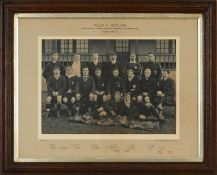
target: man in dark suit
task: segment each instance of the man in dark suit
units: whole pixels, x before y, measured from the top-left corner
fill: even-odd
[[[104,67],[104,69],[103,76],[106,77],[107,81],[108,80],[113,76],[113,72],[114,68],[117,68],[119,73],[120,78],[121,77],[123,76],[123,72],[121,64],[117,61],[117,57],[116,53],[112,53],[110,56],[110,58],[109,62],[106,63]]]
[[[171,77],[170,79],[170,71],[168,70],[163,70],[163,79],[159,82],[158,91],[161,91],[163,96],[163,103],[169,105],[175,105],[175,98],[176,92],[175,83],[175,79],[174,81]]]
[[[52,56],[52,62],[46,65],[46,67],[45,67],[42,75],[44,75],[42,76],[46,79],[46,83],[50,77],[53,76],[53,72],[55,67],[59,67],[61,75],[64,76],[65,74],[65,69],[63,65],[58,61],[59,57],[58,53],[53,53]]]
[[[155,56],[151,53],[149,53],[147,58],[148,58],[147,62],[144,62],[143,65],[143,70],[146,70],[144,69],[149,68],[151,71],[151,77],[153,78],[158,82],[160,81],[162,74],[162,70],[160,64],[155,62]]]
[[[62,101],[62,97],[64,94],[66,87],[66,81],[64,76],[60,75],[60,69],[59,67],[55,67],[53,71],[53,76],[50,77],[47,82],[47,87],[48,91],[47,100],[46,109],[47,112],[46,115],[47,118],[51,109],[55,102],[57,105],[57,117],[60,117],[61,105]]]

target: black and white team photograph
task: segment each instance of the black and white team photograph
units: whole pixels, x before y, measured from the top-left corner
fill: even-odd
[[[176,134],[176,122],[177,118],[176,113],[176,40],[172,39],[128,39],[121,40],[109,39],[42,39],[42,64],[41,115],[42,134]]]

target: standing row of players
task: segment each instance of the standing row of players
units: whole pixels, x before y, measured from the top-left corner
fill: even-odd
[[[92,61],[81,69],[80,66],[80,54],[75,55],[73,64],[65,68],[62,64],[58,62],[58,53],[52,54],[53,62],[47,65],[43,71],[43,75],[46,80],[48,93],[47,98],[46,110],[48,115],[53,106],[56,104],[57,108],[57,116],[60,117],[61,105],[64,102],[68,107],[69,115],[74,115],[77,108],[80,114],[84,114],[89,111],[95,111],[95,114],[102,116],[111,115],[111,110],[114,115],[122,115],[127,111],[126,104],[127,100],[130,104],[129,109],[134,111],[131,115],[138,113],[141,116],[147,116],[151,111],[154,113],[158,112],[157,116],[162,115],[163,105],[175,104],[175,81],[169,77],[170,73],[168,69],[162,71],[160,65],[154,61],[154,54],[148,54],[148,62],[143,63],[142,65],[136,61],[136,53],[130,53],[130,61],[123,68],[117,60],[117,56],[114,52],[110,56],[110,60],[104,66],[99,60],[98,53],[94,53],[92,56]],[[136,112],[133,110],[135,105],[137,108]],[[149,106],[149,110],[148,110],[147,106]]]

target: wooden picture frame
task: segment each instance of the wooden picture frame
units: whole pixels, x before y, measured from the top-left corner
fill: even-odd
[[[216,104],[216,27],[216,0],[191,0],[187,1],[183,0],[167,0],[163,1],[159,0],[139,0],[134,2],[126,0],[121,1],[113,0],[92,1],[84,0],[79,1],[77,0],[62,1],[58,0],[33,1],[29,0],[2,0],[0,3],[0,59],[0,109],[0,169],[1,174],[78,174],[165,174],[204,174],[211,175],[217,174],[217,143],[216,139],[217,135]],[[89,163],[55,162],[14,162],[14,145],[13,136],[14,130],[13,126],[14,120],[14,82],[13,49],[14,13],[174,13],[203,14],[204,20],[204,54],[205,58],[204,65],[204,125],[204,162],[126,162]]]

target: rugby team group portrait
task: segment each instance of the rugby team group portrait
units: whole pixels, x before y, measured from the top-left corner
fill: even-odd
[[[94,121],[97,124],[104,126],[114,125],[114,121],[119,123],[119,126],[127,126],[131,127],[129,123],[135,121],[137,122],[136,126],[148,121],[153,122],[164,123],[167,117],[164,111],[164,106],[172,106],[175,110],[176,102],[176,96],[175,79],[172,78],[170,69],[166,68],[162,68],[160,63],[156,61],[155,53],[149,52],[146,54],[145,59],[138,61],[137,52],[129,52],[126,59],[125,63],[119,61],[118,54],[115,52],[107,53],[108,57],[108,61],[101,61],[98,51],[90,53],[90,58],[88,62],[81,62],[81,53],[74,53],[71,59],[72,61],[65,64],[59,61],[59,53],[54,51],[51,55],[52,60],[43,67],[42,75],[45,81],[46,91],[45,105],[43,106],[45,113],[44,118],[60,118],[64,116],[67,117],[68,122],[80,122],[89,124]]]

